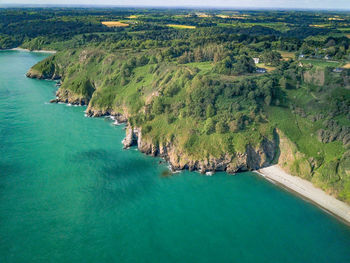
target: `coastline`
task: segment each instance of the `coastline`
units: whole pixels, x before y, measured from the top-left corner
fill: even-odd
[[[17,48],[13,48],[8,50],[21,51],[31,52],[44,53],[50,53],[54,54],[58,52],[57,51],[51,50],[31,50],[18,47]]]
[[[350,206],[330,195],[320,189],[315,187],[312,183],[299,177],[291,175],[287,173],[277,165],[265,167],[268,163],[261,166],[266,168],[248,167],[243,171],[252,171],[260,175],[269,181],[295,194],[299,197],[314,204],[344,223],[350,226]],[[126,125],[126,136],[123,142],[125,150],[132,146],[137,146],[140,151],[144,154],[163,158],[169,165],[172,172],[177,172],[182,170],[197,171],[203,174],[211,175],[217,171],[225,171],[232,174],[236,173],[243,166],[239,166],[239,169],[232,169],[232,167],[224,167],[221,159],[213,163],[218,163],[219,170],[212,162],[213,160],[206,165],[198,162],[183,163],[178,160],[174,163],[175,158],[170,157],[179,155],[168,144],[164,145],[156,146],[149,142],[142,140],[141,129],[136,127],[132,128]],[[120,113],[112,112],[106,112],[96,111],[88,107],[85,116],[92,117],[97,117],[108,116],[118,123],[128,123],[128,118]],[[68,96],[63,98],[56,93],[57,98],[50,101],[52,103],[65,103],[75,105],[86,105],[89,104],[81,101],[70,101]],[[54,53],[57,51],[32,51],[20,48],[15,48],[15,50],[30,52],[45,52]],[[248,157],[243,154],[242,159]]]
[[[254,171],[263,177],[268,180],[273,182],[282,187],[298,195],[325,210],[340,220],[350,226],[350,206],[347,204],[339,200],[320,189],[315,187],[312,183],[299,177],[290,175],[283,170],[277,165],[264,168]]]

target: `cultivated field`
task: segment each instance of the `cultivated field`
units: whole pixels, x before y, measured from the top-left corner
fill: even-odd
[[[104,22],[100,22],[104,25],[108,27],[126,27],[130,25],[119,21],[102,21]]]
[[[185,25],[171,24],[167,24],[168,27],[176,28],[181,29],[193,29],[197,28],[195,26]]]
[[[131,15],[126,18],[131,19],[135,19],[141,16],[139,15]]]
[[[226,19],[231,17],[228,15],[224,15],[220,14],[215,16],[217,16],[218,17]]]
[[[317,59],[302,59],[301,62],[305,65],[311,64],[311,65],[325,68],[326,67],[339,67],[341,63],[337,61],[329,61]]]

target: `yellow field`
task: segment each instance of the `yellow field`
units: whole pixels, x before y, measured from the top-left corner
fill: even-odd
[[[346,37],[350,39],[350,34],[346,34]]]
[[[231,17],[227,15],[226,15],[215,15],[218,17],[226,19]]]
[[[328,18],[328,20],[333,21],[344,21],[344,19],[339,17],[340,16],[334,16],[336,17],[332,17]]]
[[[202,13],[196,13],[197,17],[205,18],[210,17],[208,14]]]
[[[195,26],[183,25],[171,24],[166,25],[169,27],[183,29],[193,29],[197,28]]]
[[[104,22],[100,22],[104,25],[108,27],[125,27],[129,26],[129,24],[123,23],[119,21],[102,21]]]
[[[341,66],[343,67],[341,68],[350,69],[350,63],[348,63],[343,66]]]
[[[135,19],[139,17],[139,15],[131,15],[126,18],[130,19]]]
[[[308,26],[312,27],[321,28],[325,28],[330,26],[330,24],[311,24]]]

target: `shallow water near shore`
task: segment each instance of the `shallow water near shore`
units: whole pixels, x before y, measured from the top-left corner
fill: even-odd
[[[350,262],[350,228],[322,210],[252,173],[245,173],[234,176],[220,173],[210,176],[202,176],[197,173],[184,172],[171,176],[165,176],[168,167],[165,163],[159,164],[159,159],[143,155],[134,148],[123,150],[121,142],[125,134],[121,126],[113,126],[111,120],[100,118],[85,118],[83,107],[69,107],[63,104],[52,104],[46,103],[55,96],[55,83],[50,81],[34,80],[25,77],[26,71],[34,64],[47,56],[47,54],[16,51],[1,51],[0,57],[0,262],[254,262]]]

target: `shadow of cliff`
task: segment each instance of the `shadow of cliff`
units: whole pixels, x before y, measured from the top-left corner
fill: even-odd
[[[277,129],[274,129],[273,134],[273,139],[276,146],[275,156],[274,157],[272,161],[271,160],[271,165],[279,164],[278,163],[281,153],[280,146],[280,139],[279,135],[276,130]]]
[[[86,205],[95,207],[97,209],[114,208],[129,203],[133,203],[148,193],[158,177],[157,175],[157,170],[154,166],[154,162],[150,162],[147,158],[131,158],[123,156],[123,152],[115,151],[107,151],[103,149],[91,149],[93,150],[84,151],[74,154],[69,160],[73,162],[79,162],[81,166],[90,169],[89,174],[90,178],[86,179],[91,181],[84,190],[85,192],[94,197],[95,198],[89,198],[90,202]],[[95,166],[91,167],[91,162],[93,162]]]

